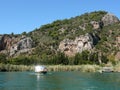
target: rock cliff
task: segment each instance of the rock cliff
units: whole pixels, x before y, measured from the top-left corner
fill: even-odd
[[[80,35],[78,38],[77,36],[75,40],[65,39],[64,40],[60,42],[59,49],[59,50],[63,52],[67,55],[69,56],[73,56],[77,53],[79,52],[80,53],[85,50],[91,50],[94,46],[99,40],[99,37],[93,34],[88,34],[88,33],[84,35]]]
[[[0,38],[0,51],[5,50],[11,49],[10,48],[14,42],[15,44],[17,40],[16,38],[9,35],[1,35]]]
[[[23,38],[19,41],[11,46],[10,51],[10,56],[17,54],[15,55],[19,54],[18,55],[21,53],[25,53],[29,51],[33,46],[33,42],[31,38],[30,37],[27,37]]]
[[[6,54],[6,51],[9,56],[19,55],[21,53],[25,53],[32,49],[33,45],[33,42],[31,38],[29,37],[24,37],[22,36],[16,37],[9,35],[1,35],[0,38],[0,52],[5,52]]]
[[[119,20],[115,15],[108,13],[102,18],[103,24],[104,22],[104,26],[110,25],[115,23],[119,22]]]

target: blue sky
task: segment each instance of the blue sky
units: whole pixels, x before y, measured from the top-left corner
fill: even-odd
[[[87,12],[97,11],[100,10],[104,10],[116,15],[119,19],[120,17],[120,0],[0,0],[0,34],[11,34],[12,32],[16,34],[19,34],[25,31],[28,32],[29,32],[35,29],[35,28],[39,28],[42,25],[53,22],[55,20],[64,19],[74,17],[83,14]]]

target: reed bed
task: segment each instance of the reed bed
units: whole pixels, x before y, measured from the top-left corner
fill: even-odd
[[[33,66],[20,65],[16,65],[6,64],[0,64],[0,71],[32,71],[34,69]]]
[[[50,71],[74,71],[89,72],[95,72],[99,70],[100,70],[100,66],[96,65],[46,65],[46,66],[49,72]],[[33,66],[19,65],[4,64],[0,64],[0,71],[34,71],[34,64]]]
[[[91,65],[87,64],[89,65],[81,65],[82,68],[81,69],[82,72],[96,72],[100,70],[102,68],[100,66],[96,65]]]
[[[75,65],[49,65],[51,66],[47,66],[49,72],[50,71],[80,71],[81,70],[81,66]]]
[[[95,72],[99,70],[100,70],[101,67],[97,65],[53,65],[51,66],[46,66],[48,67],[48,71],[76,71],[89,72]]]

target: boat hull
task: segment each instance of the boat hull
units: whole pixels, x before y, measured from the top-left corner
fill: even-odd
[[[40,72],[36,72],[34,73],[46,74],[48,72],[46,71],[42,71]]]

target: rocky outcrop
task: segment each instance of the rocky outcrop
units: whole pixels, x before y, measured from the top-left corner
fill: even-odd
[[[119,36],[117,37],[116,38],[116,43],[120,44],[120,36]]]
[[[11,49],[9,48],[11,47],[13,43],[15,43],[17,39],[14,37],[9,36],[11,35],[1,35],[0,38],[0,51],[5,50]]]
[[[99,22],[93,21],[89,22],[92,24],[93,28],[93,29],[97,29],[100,28]]]
[[[93,29],[98,29],[103,27],[103,22],[102,21],[96,22],[98,21],[91,21],[90,23],[93,27]]]
[[[78,27],[84,31],[85,30],[86,30],[87,23],[84,23]]]
[[[95,35],[91,34],[88,34],[84,35],[80,35],[78,38],[77,36],[75,40],[65,39],[64,40],[60,42],[59,49],[59,50],[63,52],[67,55],[69,56],[73,56],[77,53],[80,52],[80,53],[85,50],[90,50],[94,47],[95,43],[94,41],[96,40],[100,40],[98,39],[97,38]]]
[[[17,54],[28,52],[33,46],[33,42],[31,38],[29,37],[25,37],[27,38],[24,38],[19,41],[15,44],[11,46],[10,51],[10,56]]]
[[[110,25],[115,23],[119,22],[119,19],[115,16],[113,14],[107,13],[102,19],[102,20],[104,24],[104,26]]]
[[[120,52],[117,52],[116,56],[115,54],[115,60],[118,61],[120,60]]]
[[[10,35],[1,35],[0,38],[0,52],[4,52],[10,55],[10,56],[19,55],[21,53],[25,53],[31,50],[33,46],[33,42],[31,38],[29,37],[24,37],[26,36],[22,37],[24,36],[15,37]]]

